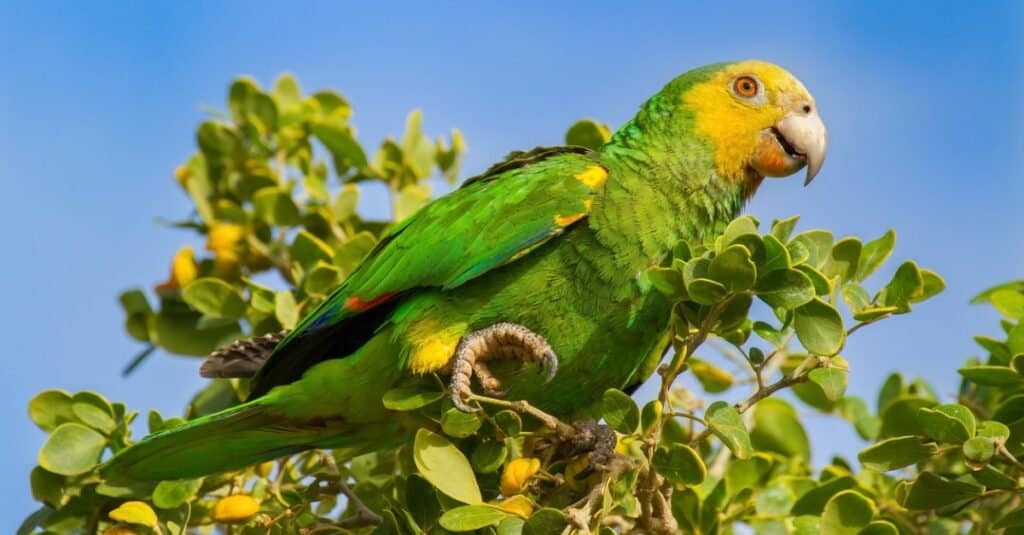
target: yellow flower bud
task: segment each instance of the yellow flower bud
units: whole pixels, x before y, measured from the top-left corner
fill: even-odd
[[[244,227],[236,224],[228,223],[216,223],[210,228],[207,236],[206,249],[218,253],[225,251],[231,251],[238,242],[244,237],[245,231]]]
[[[220,499],[215,505],[211,513],[211,517],[217,522],[232,523],[239,523],[247,521],[255,515],[259,510],[259,502],[247,495],[232,495]]]
[[[533,458],[518,458],[507,463],[502,473],[500,480],[500,490],[503,495],[509,497],[522,491],[529,479],[540,470],[540,463],[539,459]]]
[[[174,177],[180,187],[185,188],[187,187],[187,182],[190,175],[188,168],[183,165],[175,168],[174,173]]]
[[[256,466],[256,473],[261,477],[266,478],[272,471],[276,463],[273,461],[267,461]]]
[[[533,504],[530,499],[522,495],[516,495],[501,501],[496,504],[498,508],[510,513],[515,514],[525,519],[529,517],[533,511]]]
[[[157,526],[157,517],[153,509],[146,503],[139,501],[129,501],[123,503],[115,509],[109,513],[109,517],[113,520],[127,523],[143,525],[151,528]]]
[[[171,273],[169,279],[157,285],[156,290],[159,292],[176,290],[185,286],[194,280],[198,274],[198,267],[194,258],[194,250],[190,247],[186,246],[178,250],[172,260],[171,267]]]

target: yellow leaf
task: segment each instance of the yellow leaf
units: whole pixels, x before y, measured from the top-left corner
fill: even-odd
[[[505,511],[519,516],[525,519],[529,517],[533,512],[533,504],[530,499],[522,495],[516,495],[501,501],[496,504],[497,507]]]
[[[124,503],[109,513],[109,517],[113,520],[146,526],[152,528],[156,527],[157,523],[157,517],[153,509],[146,503],[139,501],[129,501]]]
[[[533,458],[518,458],[507,463],[502,473],[500,480],[500,489],[502,494],[509,497],[522,491],[529,479],[540,470],[540,463],[539,459]]]
[[[245,495],[232,495],[220,499],[215,505],[210,516],[217,522],[234,523],[245,522],[255,515],[259,510],[259,503],[252,497]]]

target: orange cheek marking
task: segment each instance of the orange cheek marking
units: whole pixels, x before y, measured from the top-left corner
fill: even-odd
[[[392,293],[386,293],[369,301],[364,301],[357,296],[354,296],[347,298],[344,304],[344,308],[355,311],[361,312],[372,308],[392,298],[396,294]]]

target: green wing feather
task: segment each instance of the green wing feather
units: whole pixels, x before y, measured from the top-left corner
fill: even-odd
[[[598,153],[577,147],[561,147],[514,153],[510,159],[469,180],[459,189],[430,203],[388,232],[348,278],[316,309],[300,321],[298,325],[275,349],[253,381],[252,397],[258,397],[275,386],[296,380],[310,366],[323,360],[345,356],[368,339],[389,314],[386,303],[393,307],[396,298],[422,287],[452,288],[518,258],[566,230],[566,220],[587,215],[596,190],[574,177],[598,163]]]

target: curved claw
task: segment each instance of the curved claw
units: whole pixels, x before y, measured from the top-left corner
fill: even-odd
[[[463,400],[461,391],[456,388],[454,383],[450,389],[451,390],[450,397],[453,404],[459,411],[466,413],[474,413],[480,410],[478,407],[470,406]]]
[[[557,373],[559,364],[558,359],[554,352],[549,349],[544,352],[540,365],[541,370],[545,373],[544,384],[546,384],[553,380]]]

